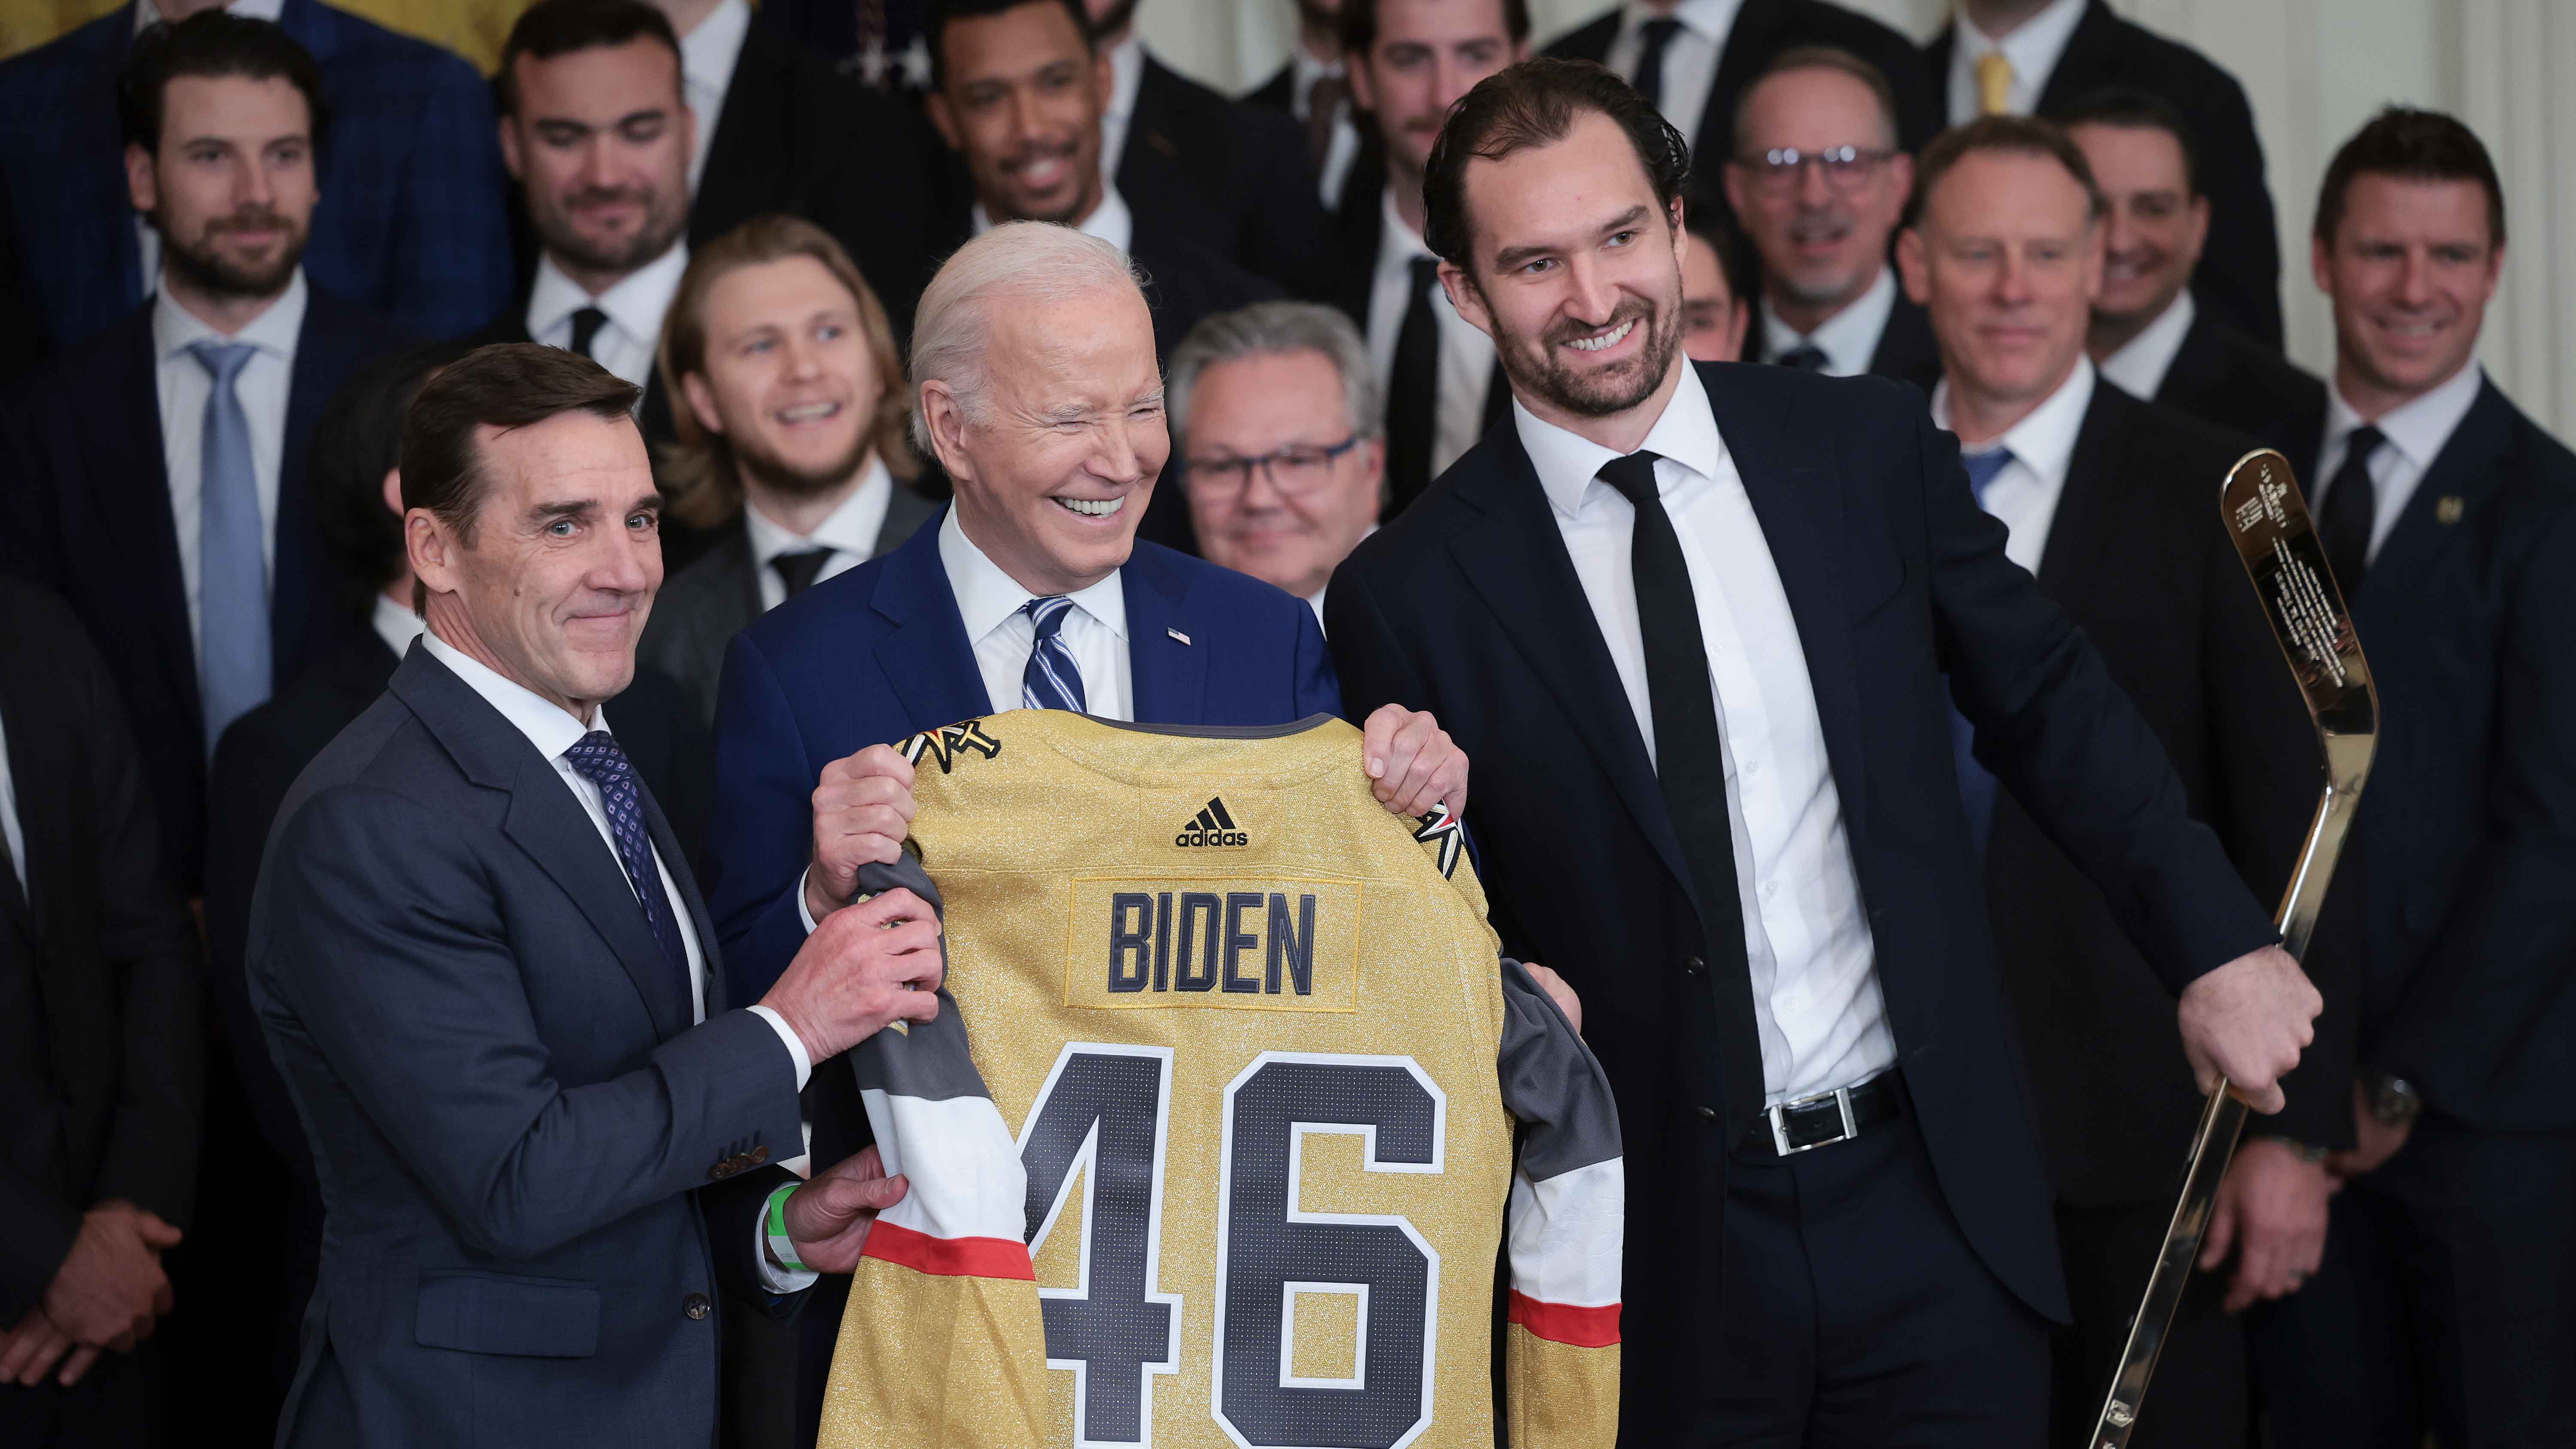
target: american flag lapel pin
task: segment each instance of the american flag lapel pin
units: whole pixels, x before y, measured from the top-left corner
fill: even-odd
[[[1175,628],[1167,626],[1166,632],[1167,636],[1185,646],[1191,645],[1192,641],[1190,636]]]

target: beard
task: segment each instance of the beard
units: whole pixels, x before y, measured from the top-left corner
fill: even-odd
[[[1608,325],[1612,329],[1632,320],[1646,332],[1638,353],[1604,368],[1585,370],[1560,358],[1559,345],[1605,329],[1564,321],[1548,327],[1541,337],[1510,334],[1501,354],[1507,377],[1514,384],[1574,416],[1606,417],[1637,407],[1664,383],[1680,350],[1683,330],[1680,306],[1666,306],[1632,294],[1625,297]]]
[[[274,210],[246,209],[207,224],[195,239],[183,239],[163,230],[163,263],[190,287],[208,295],[227,298],[258,298],[275,296],[288,285],[305,249],[308,232],[291,226]],[[221,232],[238,229],[269,229],[287,225],[289,240],[267,264],[248,265],[226,256],[214,244]]]
[[[606,188],[584,191],[557,202],[546,215],[533,217],[544,245],[581,270],[622,274],[632,271],[661,256],[679,237],[687,222],[685,207],[671,206],[664,194],[639,188]],[[567,219],[572,209],[584,203],[641,198],[646,208],[646,226],[622,243],[593,243],[577,233]]]
[[[807,499],[822,495],[851,481],[867,458],[872,446],[873,428],[864,428],[843,456],[817,469],[801,466],[764,450],[746,436],[733,445],[735,467],[743,478],[789,498]]]

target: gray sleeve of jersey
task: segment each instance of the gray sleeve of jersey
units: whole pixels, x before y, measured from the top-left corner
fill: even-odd
[[[1549,997],[1517,960],[1505,956],[1500,962],[1505,1014],[1497,1069],[1505,1108],[1525,1127],[1520,1148],[1521,1171],[1534,1180],[1547,1180],[1572,1170],[1620,1158],[1622,1147],[1615,1100],[1599,1063]]]

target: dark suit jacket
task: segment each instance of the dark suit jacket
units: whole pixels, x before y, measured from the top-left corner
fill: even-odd
[[[2264,157],[2245,94],[2236,79],[2195,50],[2118,16],[2103,0],[2090,0],[2034,107],[2040,115],[2057,117],[2102,88],[2136,88],[2164,98],[2184,115],[2193,133],[2201,189],[2211,202],[2211,222],[2204,253],[2192,279],[2196,295],[2238,327],[2277,351],[2281,344],[2280,259],[2275,212],[2266,181]],[[1946,27],[1924,51],[1930,81],[1945,99],[1955,35]]]
[[[2371,664],[2382,710],[2377,756],[2343,863],[2359,888],[2336,887],[2310,955],[2342,950],[2361,961],[2360,1062],[2407,1078],[2437,1110],[2489,1132],[2568,1131],[2576,1114],[2576,913],[2568,909],[2576,847],[2576,670],[2576,457],[2488,383],[2423,478],[2351,600],[2355,628]],[[2301,478],[2312,478],[2322,422],[2293,462]]]
[[[1942,364],[1937,341],[1924,309],[1904,295],[1901,284],[1889,316],[1871,356],[1869,374],[1913,383],[1928,395],[1941,376]],[[1764,353],[1764,327],[1758,312],[1748,330],[1747,347],[1751,352]],[[1761,355],[1752,360],[1776,364],[1777,356]]]
[[[555,769],[508,721],[418,646],[378,700],[304,771],[280,809],[253,904],[248,959],[253,1003],[312,1144],[330,1224],[280,1443],[422,1445],[586,1439],[699,1448],[714,1439],[717,1401],[716,1263],[736,1265],[748,1293],[753,1247],[751,1214],[708,1222],[695,1190],[742,1173],[747,1155],[793,1156],[801,1138],[792,1057],[765,1020],[729,1006],[720,950],[677,839],[644,791],[647,824],[706,954],[706,1022],[695,1027],[616,857]]]
[[[1952,437],[1931,427],[1922,393],[1881,379],[1829,379],[1756,364],[1697,364],[1797,621],[1907,1090],[1947,1204],[1979,1258],[2033,1311],[2067,1316],[2045,1172],[2000,984],[1950,750],[1952,700],[1977,725],[1981,756],[2106,894],[2168,991],[2276,937],[2208,830],[2188,819],[2183,791],[2150,730],[2073,624],[2002,551],[2004,529],[1975,506]],[[1491,917],[1508,955],[1549,962],[1585,996],[1586,1035],[1618,1094],[1628,1155],[1629,1253],[1624,1286],[1623,1442],[1640,1446],[1681,1442],[1717,1331],[1729,1119],[1759,1106],[1724,1102],[1714,998],[1690,961],[1711,952],[1670,819],[1603,638],[1516,430],[1504,427],[1463,458],[1417,505],[1364,542],[1335,574],[1325,608],[1351,718],[1390,701],[1433,712],[1479,767],[1468,820],[1480,844]]]
[[[508,295],[513,270],[506,192],[490,90],[472,66],[452,53],[314,0],[285,0],[279,23],[319,64],[331,122],[321,159],[320,197],[304,262],[312,281],[396,320],[407,332],[440,337],[462,335],[490,316]],[[50,353],[69,348],[126,316],[144,296],[113,86],[134,34],[134,8],[126,5],[43,46],[0,64],[0,169],[18,199],[19,240]]]
[[[150,796],[161,814],[160,840],[181,888],[193,894],[200,878],[207,743],[161,432],[149,303],[105,332],[48,363],[16,398],[11,486],[0,490],[0,567],[62,593],[109,661],[142,752]],[[284,436],[271,572],[273,682],[282,688],[332,651],[350,627],[304,480],[313,423],[348,374],[400,340],[393,324],[313,284],[294,360]]]
[[[2318,746],[2292,677],[2217,511],[2218,484],[2251,444],[2097,381],[2036,574],[2040,591],[2066,610],[2166,749],[2194,816],[2216,830],[2256,901],[2278,901],[2324,779]],[[1998,960],[2030,1064],[2043,1143],[2061,1200],[2092,1208],[2169,1200],[2175,1157],[2189,1141],[2203,1102],[2181,1044],[2170,990],[2122,931],[2112,905],[2019,803],[2000,795],[1984,861]],[[2259,1131],[2338,1146],[2350,1135],[2348,1088],[2341,1077],[2304,1068],[2288,1081],[2289,1109],[2257,1121]],[[2351,977],[2318,960],[2319,990],[2349,1014]]]
[[[2324,383],[2203,307],[2198,309],[2154,400],[2293,456],[2317,448],[2327,405]],[[2303,483],[2312,489],[2319,480],[2303,478]]]
[[[146,783],[110,674],[70,610],[48,593],[13,579],[0,579],[0,718],[24,851],[25,889],[13,878],[0,882],[0,1315],[12,1324],[40,1299],[71,1247],[85,1210],[102,1200],[124,1198],[182,1227],[189,1223],[204,1085],[205,999],[193,923],[162,865]]]
[[[1266,108],[1294,116],[1296,66],[1292,61],[1283,65],[1258,87],[1239,98],[1244,104]]]
[[[1183,236],[1298,295],[1314,295],[1324,257],[1325,222],[1302,130],[1295,121],[1275,111],[1243,105],[1173,71],[1148,53],[1114,180],[1121,194],[1141,215],[1154,212]]]
[[[714,531],[708,550],[693,563],[668,577],[657,597],[638,649],[638,659],[679,683],[701,719],[712,728],[725,652],[733,636],[764,612],[761,580],[754,563],[747,529],[739,516]],[[940,511],[938,505],[896,479],[887,513],[876,538],[871,558],[889,552]]]

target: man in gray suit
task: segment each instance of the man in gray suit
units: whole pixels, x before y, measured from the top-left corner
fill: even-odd
[[[801,1184],[769,1163],[802,1155],[797,1093],[813,1068],[891,1021],[930,1019],[942,960],[932,912],[901,891],[834,915],[756,1006],[730,1010],[715,936],[684,857],[600,709],[632,677],[634,641],[662,578],[657,491],[631,410],[638,391],[576,353],[519,343],[478,349],[424,388],[407,417],[401,455],[407,546],[427,627],[379,700],[309,766],[278,812],[252,910],[248,960],[254,1004],[315,1153],[327,1229],[280,1443],[387,1446],[578,1442],[705,1447],[718,1421],[716,1283],[782,1311],[819,1271],[848,1270],[874,1217],[903,1190],[866,1152]]]
[[[733,636],[770,608],[901,543],[938,509],[910,486],[920,467],[906,439],[911,395],[886,311],[839,243],[817,225],[775,213],[750,220],[694,254],[665,319],[659,362],[664,390],[674,399],[676,443],[662,449],[660,472],[675,516],[710,535],[709,550],[679,571],[657,601],[639,648],[642,661],[687,686],[711,725],[725,650]]]

